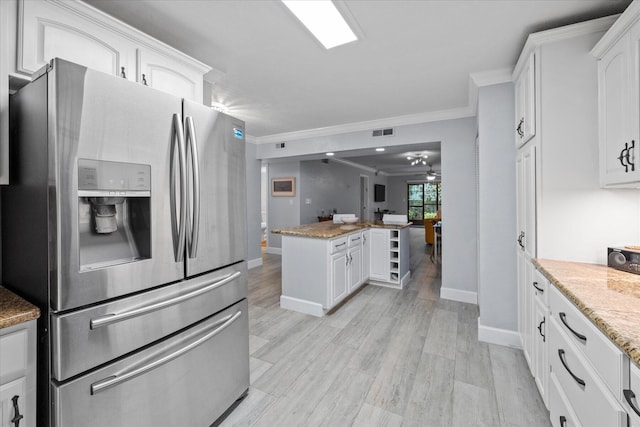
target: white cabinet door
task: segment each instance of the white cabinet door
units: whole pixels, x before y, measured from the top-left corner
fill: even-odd
[[[634,117],[632,113],[633,95],[631,91],[632,79],[630,78],[631,66],[630,62],[632,53],[630,46],[631,40],[630,35],[626,35],[607,52],[598,62],[599,110],[600,168],[601,185],[605,186],[626,183],[638,179],[640,164],[635,167],[635,161],[638,157],[639,141],[635,140],[631,128]],[[633,149],[628,148],[633,145]]]
[[[535,54],[532,53],[520,72],[515,82],[516,134],[516,146],[520,146],[530,140],[536,133],[536,110],[535,87]]]
[[[362,282],[362,246],[356,246],[349,249],[349,264],[348,268],[349,280],[348,282],[349,286],[348,292],[350,293],[356,289]]]
[[[533,344],[533,361],[534,368],[532,373],[541,396],[546,405],[548,405],[547,387],[549,375],[549,369],[547,345],[546,343],[548,311],[541,299],[534,295],[533,308]]]
[[[70,9],[42,1],[20,1],[21,10],[19,22],[18,71],[28,74],[34,73],[53,58],[58,57],[97,70],[119,76],[123,71],[128,79],[135,80],[136,75],[135,66],[136,49],[132,42],[74,13]]]
[[[18,406],[20,415],[24,416],[19,423],[20,426],[35,426],[35,414],[27,413],[23,412],[27,405],[25,401],[26,387],[26,379],[23,377],[0,386],[0,400],[1,412],[0,427],[15,427],[15,424],[10,421],[17,415],[14,409],[13,398],[18,395],[16,402]]]
[[[176,59],[150,49],[139,49],[139,56],[140,69],[137,81],[144,83],[143,80],[150,86],[179,97],[186,98],[199,103],[203,103],[203,76],[201,70],[195,70],[186,64],[180,62]]]
[[[378,229],[375,228],[371,229],[370,250],[371,255],[370,264],[370,278],[384,281],[388,281],[389,277],[389,239],[388,230],[384,229]]]
[[[519,150],[516,163],[517,179],[516,187],[517,191],[517,215],[518,233],[517,240],[520,250],[524,251],[528,258],[532,258],[536,256],[536,146],[535,141],[531,141]]]
[[[370,249],[371,245],[369,239],[370,241],[370,228],[362,232],[362,278],[363,282],[369,279],[370,275],[370,264],[371,256]]]
[[[341,300],[346,296],[348,291],[347,284],[347,264],[348,262],[347,251],[342,251],[331,255],[331,286],[332,306]]]

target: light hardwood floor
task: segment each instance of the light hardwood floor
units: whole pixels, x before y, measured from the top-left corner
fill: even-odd
[[[423,237],[423,229],[411,228],[411,281],[406,289],[398,290],[368,285],[332,315],[319,318],[279,308],[280,256],[265,254],[263,266],[249,270],[249,311],[250,323],[251,385],[248,396],[221,422],[221,426],[438,426],[536,427],[550,426],[549,415],[540,398],[521,351],[480,342],[477,338],[478,306],[439,299],[440,270],[429,261]]]

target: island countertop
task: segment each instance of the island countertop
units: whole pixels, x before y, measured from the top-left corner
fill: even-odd
[[[410,222],[399,225],[385,224],[381,221],[364,221],[353,224],[335,224],[330,221],[325,221],[316,223],[301,225],[288,228],[271,230],[271,233],[292,236],[319,238],[328,239],[333,238],[359,230],[369,228],[403,229],[413,224]]]
[[[16,325],[25,322],[36,319],[40,317],[40,309],[2,286],[0,286],[0,328],[3,328]]]
[[[606,335],[640,367],[640,275],[624,272],[602,265],[552,260],[542,259],[536,259],[532,261],[548,279]]]

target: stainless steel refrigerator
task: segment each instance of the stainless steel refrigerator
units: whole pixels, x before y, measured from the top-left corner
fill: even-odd
[[[207,426],[214,422],[234,401],[245,394],[249,386],[249,352],[247,302],[244,123],[196,103],[55,58],[36,78],[12,97],[10,105],[11,125],[11,184],[2,189],[2,283],[38,305],[43,313],[38,324],[38,425],[66,426]]]

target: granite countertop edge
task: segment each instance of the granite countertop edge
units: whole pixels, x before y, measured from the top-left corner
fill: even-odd
[[[579,279],[575,276],[569,277],[559,277],[560,275],[554,272],[554,266],[563,265],[567,268],[580,268],[586,266],[609,276],[614,280],[618,278],[625,282],[637,282],[640,287],[640,276],[612,269],[604,265],[540,259],[532,259],[533,263],[550,282],[582,312],[604,334],[633,361],[636,365],[640,366],[640,336],[634,337],[619,328],[615,323],[626,323],[630,321],[636,325],[634,329],[640,329],[640,311],[629,312],[624,310],[618,314],[598,307],[592,307],[581,294],[580,287],[588,284],[589,279]],[[620,293],[612,289],[595,286],[589,290],[593,293],[599,295],[600,301],[609,301],[619,297]],[[640,307],[640,298],[625,295],[624,297],[633,299],[631,302]],[[616,322],[616,316],[625,317],[622,321]]]
[[[280,229],[271,230],[271,233],[292,236],[328,239],[334,238],[360,230],[371,228],[402,229],[408,227],[414,223],[410,222],[401,224],[386,224],[376,221],[370,221],[360,222],[353,224],[335,224],[329,221],[321,222],[303,225]]]
[[[16,325],[33,320],[40,318],[40,309],[1,285],[0,287],[0,329]]]

